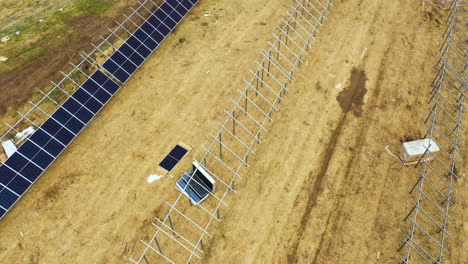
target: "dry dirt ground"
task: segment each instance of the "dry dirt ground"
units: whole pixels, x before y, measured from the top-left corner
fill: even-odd
[[[286,98],[281,111],[273,116],[275,120],[249,169],[244,171],[245,180],[237,186],[239,191],[229,210],[223,213],[223,222],[217,226],[203,263],[396,263],[398,247],[406,230],[402,220],[409,209],[411,198],[408,191],[416,179],[416,170],[396,163],[383,149],[388,144],[395,150],[404,140],[421,137],[425,130],[423,121],[428,111],[429,92],[445,15],[422,1],[350,0],[337,1],[308,58]],[[0,260],[5,263],[124,263],[129,256],[135,257],[141,252],[136,242],[154,232],[148,222],[158,213],[164,201],[173,197],[176,178],[168,177],[149,185],[145,179],[175,143],[181,140],[195,148],[173,174],[177,175],[187,169],[191,158],[200,157],[200,145],[206,142],[229,99],[237,96],[236,89],[243,86],[242,81],[281,18],[289,8],[289,1],[273,0],[202,0],[185,21],[102,112],[103,117],[89,128],[75,141],[1,222]],[[467,217],[467,182],[463,177],[458,183],[458,204],[452,212],[458,223],[452,227],[451,252],[445,263],[466,263],[468,227],[462,220]]]

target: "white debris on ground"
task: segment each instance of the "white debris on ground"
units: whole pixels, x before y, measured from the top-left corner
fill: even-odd
[[[10,40],[10,37],[8,36],[4,36],[6,37],[2,37],[0,40],[2,42],[6,42]]]
[[[155,174],[152,174],[147,177],[147,182],[150,183],[154,183],[152,182],[157,181],[164,177],[164,176],[159,175]]]
[[[342,89],[343,85],[342,83],[338,83],[335,87],[337,89]]]
[[[0,56],[0,62],[5,62],[9,59],[8,58],[4,56]]]
[[[19,139],[18,142],[18,143],[22,141],[35,132],[35,129],[31,126],[20,132],[15,135],[15,138]]]

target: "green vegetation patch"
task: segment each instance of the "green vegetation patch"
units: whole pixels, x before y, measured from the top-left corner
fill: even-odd
[[[78,2],[78,9],[83,12],[87,14],[94,13],[94,14],[98,14],[100,15],[105,13],[113,7],[118,1],[116,0],[98,0],[100,1],[94,0],[82,0]]]

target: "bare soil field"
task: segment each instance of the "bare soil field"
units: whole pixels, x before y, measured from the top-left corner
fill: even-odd
[[[402,220],[409,210],[412,197],[407,193],[418,175],[415,167],[402,167],[383,149],[387,144],[395,151],[403,141],[422,137],[426,129],[422,122],[429,111],[427,103],[446,14],[424,1],[344,0],[334,2],[334,6],[285,100],[262,144],[258,147],[250,168],[244,170],[245,180],[237,185],[238,193],[228,210],[222,211],[223,222],[217,226],[203,263],[397,263],[397,250],[407,230]],[[207,142],[230,98],[238,97],[236,89],[243,86],[243,79],[288,8],[290,1],[270,0],[202,0],[186,19],[105,108],[101,113],[103,117],[83,132],[4,218],[0,224],[0,258],[2,263],[126,263],[128,258],[140,255],[139,239],[146,239],[155,231],[148,222],[161,212],[164,201],[172,199],[176,193],[175,184],[179,174],[188,170],[192,158],[198,158],[202,152],[200,145]],[[463,176],[458,182],[457,204],[452,215],[458,221],[451,227],[450,252],[445,263],[466,263],[468,227],[462,220],[467,218],[468,184]],[[148,185],[146,178],[175,143],[181,140],[194,148],[170,176]]]

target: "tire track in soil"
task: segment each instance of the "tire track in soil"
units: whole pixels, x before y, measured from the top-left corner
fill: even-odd
[[[322,247],[325,240],[325,235],[332,233],[342,233],[342,226],[337,225],[343,217],[339,212],[341,212],[344,206],[344,202],[341,201],[347,196],[341,196],[337,195],[337,198],[334,203],[326,222],[326,226],[322,234],[312,263],[318,263],[318,259],[322,251]],[[362,127],[358,134],[355,145],[353,147],[355,153],[361,153],[362,148],[370,128],[370,123],[365,120],[371,120],[374,115],[375,111],[368,110],[365,116],[368,117],[361,122],[357,127]],[[373,101],[377,101],[379,97],[386,67],[385,67],[389,52],[392,47],[391,43],[394,42],[395,37],[394,34],[389,42],[390,44],[385,51],[378,72],[377,79],[374,91],[372,94]],[[351,186],[351,171],[353,167],[360,159],[360,155],[352,155],[346,166],[345,174],[338,193],[347,193]],[[328,256],[332,247],[330,245],[326,250],[324,255]],[[332,221],[335,211],[337,216]]]
[[[288,263],[297,263],[297,253],[299,244],[303,237],[304,231],[309,221],[309,216],[312,210],[317,205],[317,200],[323,180],[329,167],[331,158],[335,150],[336,145],[341,133],[341,131],[349,113],[352,109],[354,99],[359,93],[355,86],[354,88],[350,85],[351,92],[348,92],[347,97],[343,99],[340,105],[342,107],[344,114],[336,127],[333,131],[324,154],[321,162],[320,171],[315,179],[312,186],[312,190],[308,193],[307,206],[305,211],[301,217],[300,226],[296,231],[296,239],[292,245],[287,257]],[[391,45],[387,48],[385,52],[379,69],[376,87],[373,94],[373,98],[377,98],[380,93],[385,67],[385,64]],[[320,254],[322,245],[324,241],[326,232],[330,224],[331,216],[335,209],[340,203],[341,198],[337,198],[332,210],[331,210],[326,223],[326,227],[322,235],[312,263],[316,263],[317,259]],[[382,9],[380,4],[372,19],[371,25],[375,25]],[[355,158],[355,156],[352,156],[351,161],[348,163],[346,171],[345,178],[348,176]],[[369,124],[366,124],[361,131],[366,130],[366,135],[368,130]],[[369,35],[375,35],[373,32],[373,26],[369,30]],[[362,141],[365,137],[359,137],[358,142]],[[392,35],[392,39],[389,43],[393,43],[394,37]],[[313,176],[311,171],[309,177]],[[359,143],[357,148],[361,148]],[[361,5],[362,0],[358,3]]]
[[[356,68],[354,68],[351,73],[349,89],[345,90],[339,95],[338,99],[344,113],[337,126],[333,131],[329,141],[326,145],[328,146],[322,159],[320,170],[312,185],[312,189],[308,194],[307,205],[306,209],[301,218],[300,225],[297,231],[298,237],[293,244],[292,249],[288,255],[288,263],[297,263],[297,259],[296,259],[298,247],[303,235],[303,231],[309,223],[309,216],[312,210],[317,205],[317,197],[321,190],[321,184],[328,170],[332,156],[333,156],[337,142],[341,135],[341,131],[350,112],[359,117],[361,113],[359,110],[362,105],[366,90],[365,85],[367,78],[365,72]],[[309,177],[313,176],[311,171]]]

